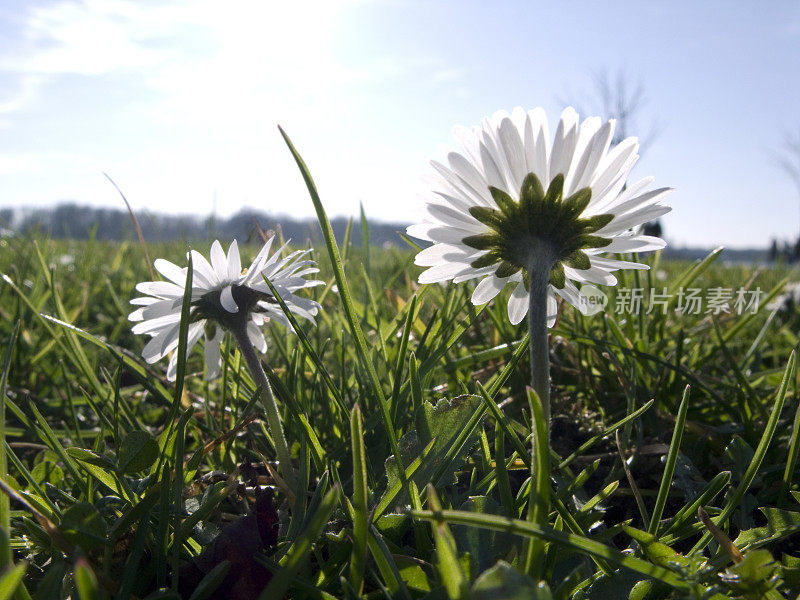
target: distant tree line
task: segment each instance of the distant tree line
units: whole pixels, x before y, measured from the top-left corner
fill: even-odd
[[[800,262],[800,236],[797,241],[793,242],[784,241],[780,243],[775,239],[772,240],[768,252],[768,260],[772,262],[795,263]]]
[[[250,209],[245,209],[227,218],[168,215],[142,212],[137,215],[144,239],[148,241],[197,240],[218,239],[248,241],[259,239],[258,226],[265,230],[274,230],[279,226],[285,238],[302,245],[307,239],[316,240],[321,237],[317,221],[310,219],[300,220],[285,216],[277,216]],[[22,209],[12,208],[0,208],[0,228],[21,234],[39,231],[56,238],[114,240],[136,240],[135,228],[128,212],[123,209],[90,207],[66,202],[51,208]],[[405,244],[399,234],[405,230],[406,225],[369,222],[370,244],[379,246],[394,245],[400,247]],[[330,221],[337,239],[343,239],[348,223],[348,218],[338,217]],[[352,237],[353,243],[359,245],[361,240],[360,225],[356,220]]]

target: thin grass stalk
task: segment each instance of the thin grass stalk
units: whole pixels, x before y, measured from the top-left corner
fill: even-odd
[[[691,388],[687,385],[685,389],[676,420],[673,434],[670,446],[665,463],[664,471],[651,517],[648,529],[649,533],[656,535],[666,502],[669,490],[671,485],[679,451],[688,408],[689,393]]]

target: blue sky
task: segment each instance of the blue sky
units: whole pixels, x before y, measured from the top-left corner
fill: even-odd
[[[420,176],[430,172],[428,162],[453,146],[452,126],[477,124],[482,117],[503,108],[544,106],[553,124],[566,101],[598,114],[602,107],[591,99],[595,75],[625,73],[632,84],[642,83],[647,100],[631,133],[643,136],[642,157],[633,176],[655,175],[657,185],[674,186],[673,212],[664,219],[666,237],[675,244],[746,246],[767,244],[772,236],[794,237],[800,229],[800,197],[774,160],[786,132],[800,131],[800,5],[796,2],[434,2],[419,0],[333,0],[301,3],[248,0],[172,2],[113,0],[7,1],[0,4],[0,206],[42,206],[65,200],[120,207],[120,200],[101,172],[113,176],[136,209],[207,215],[213,208],[228,216],[246,206],[300,217],[314,214],[302,181],[275,127],[283,125],[309,164],[330,214],[357,214],[359,201],[373,219],[410,221],[421,215]],[[647,141],[654,122],[659,134]]]

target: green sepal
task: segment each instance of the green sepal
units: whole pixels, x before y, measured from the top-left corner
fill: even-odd
[[[495,273],[497,277],[502,278],[508,277],[520,270],[520,267],[514,265],[503,260]]]
[[[554,177],[549,186],[546,194],[543,201],[547,204],[554,205],[561,201],[563,193],[564,175],[560,173]]]
[[[589,256],[585,253],[580,250],[576,250],[567,256],[566,262],[572,267],[579,270],[586,270],[591,268],[591,262]]]
[[[614,218],[614,214],[602,214],[580,220],[580,223],[587,233],[592,233],[601,229],[609,224]]]
[[[592,195],[591,188],[586,187],[579,190],[566,199],[564,202],[565,209],[573,216],[579,215],[585,210],[589,203]]]
[[[608,246],[612,241],[612,239],[594,235],[582,235],[578,240],[581,248],[602,248]]]
[[[541,182],[535,174],[531,172],[525,176],[522,185],[520,195],[520,205],[526,213],[530,213],[532,207],[543,202],[545,196],[545,192]]]
[[[497,234],[489,233],[481,234],[469,236],[462,239],[463,244],[478,250],[489,250],[499,245],[503,241]]]
[[[551,270],[550,275],[550,283],[558,289],[562,289],[565,287],[566,279],[563,263],[557,262]]]
[[[491,227],[492,227],[502,224],[502,213],[498,210],[482,206],[473,206],[469,208],[470,214],[476,219],[482,223]]]
[[[511,213],[516,210],[517,204],[509,194],[502,190],[493,186],[489,186],[489,190],[492,196],[499,208],[503,213]]]
[[[500,257],[494,252],[490,252],[478,258],[470,263],[470,266],[477,269],[489,266],[499,261]]]

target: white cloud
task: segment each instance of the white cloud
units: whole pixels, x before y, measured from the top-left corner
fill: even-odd
[[[18,84],[17,89],[7,96],[0,97],[0,114],[6,114],[15,112],[30,104],[37,96],[39,89],[43,82],[43,76],[26,74],[17,77]]]
[[[33,171],[36,166],[36,157],[32,155],[0,155],[0,175],[6,175]]]

